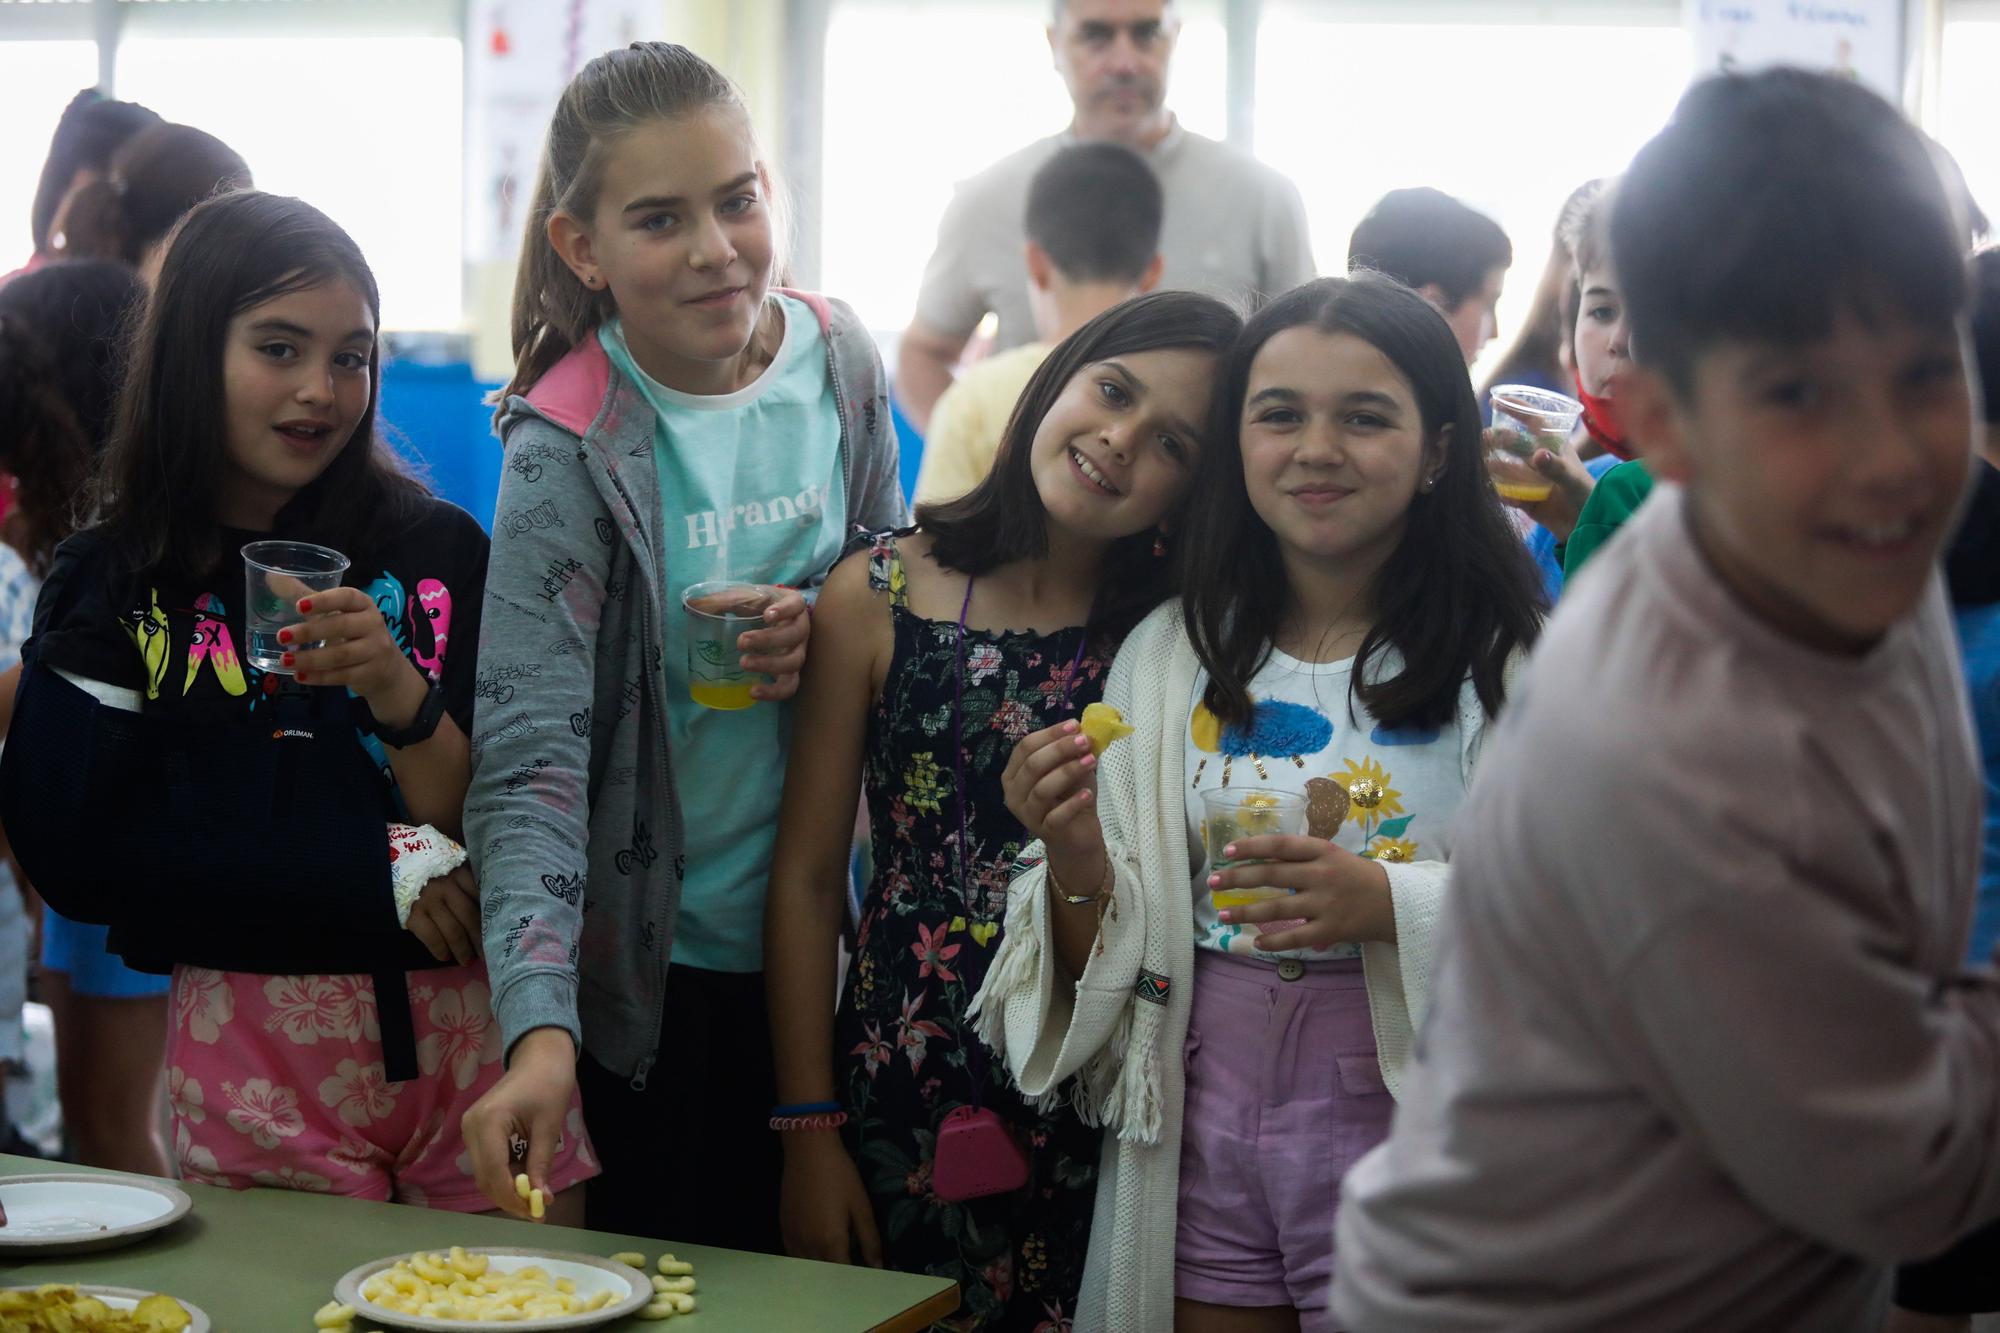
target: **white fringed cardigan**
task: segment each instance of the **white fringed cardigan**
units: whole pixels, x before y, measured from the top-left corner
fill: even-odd
[[[1190,893],[1196,871],[1186,831],[1183,736],[1200,668],[1176,603],[1159,607],[1129,637],[1114,662],[1104,697],[1136,728],[1132,737],[1107,749],[1101,762],[1098,811],[1113,870],[1116,916],[1105,916],[1101,944],[1078,984],[1067,981],[1056,962],[1042,846],[1029,846],[1011,888],[1003,943],[974,1006],[979,1034],[1008,1065],[1024,1096],[1047,1104],[1067,1095],[1087,1122],[1106,1125],[1090,1247],[1074,1326],[1077,1333],[1115,1333],[1172,1328],[1176,1219],[1184,1094],[1183,1046],[1189,1021],[1195,942]],[[1399,943],[1363,945],[1364,971],[1381,1072],[1395,1095],[1427,994],[1447,868],[1442,861],[1387,865]],[[1486,716],[1469,681],[1458,705],[1467,783],[1483,740]]]

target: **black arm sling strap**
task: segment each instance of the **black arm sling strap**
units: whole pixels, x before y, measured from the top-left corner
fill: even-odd
[[[146,959],[265,974],[366,973],[374,980],[387,1080],[402,1081],[418,1073],[405,970],[438,965],[395,919],[385,826],[392,817],[374,762],[356,741],[351,703],[344,690],[304,688],[286,676],[236,723],[193,718],[184,710],[183,653],[170,653],[157,693],[136,713],[105,704],[41,660],[38,633],[25,647],[14,721],[0,760],[0,811],[18,863],[45,900],[67,917],[116,928],[122,942]],[[79,580],[71,579],[39,628],[63,623]]]

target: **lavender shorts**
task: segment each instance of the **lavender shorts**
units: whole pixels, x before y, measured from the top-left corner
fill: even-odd
[[[1387,1135],[1394,1104],[1380,1074],[1361,961],[1313,963],[1240,958],[1198,947],[1190,1023],[1185,1046],[1187,1085],[1180,1167],[1176,1251],[1176,1295],[1224,1307],[1290,1306],[1299,1310],[1302,1333],[1323,1333],[1336,1327],[1330,1305],[1335,1207],[1346,1170]]]

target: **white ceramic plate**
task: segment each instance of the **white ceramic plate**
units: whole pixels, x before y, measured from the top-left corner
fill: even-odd
[[[71,1283],[81,1295],[95,1296],[112,1309],[129,1311],[135,1308],[141,1300],[155,1293],[129,1288]],[[183,1298],[173,1297],[193,1319],[185,1333],[212,1333],[212,1324],[206,1313]],[[36,1291],[44,1283],[31,1286],[3,1288],[7,1290]]]
[[[90,1251],[117,1247],[178,1222],[193,1207],[188,1196],[171,1184],[137,1176],[51,1173],[0,1177],[0,1207],[4,1207],[8,1224],[0,1228],[0,1256],[32,1251]]]
[[[569,1278],[575,1282],[578,1295],[588,1297],[603,1289],[614,1293],[610,1301],[599,1311],[491,1324],[416,1316],[397,1312],[361,1298],[361,1288],[376,1274],[411,1256],[407,1253],[375,1260],[357,1267],[339,1279],[335,1287],[335,1299],[354,1307],[361,1317],[387,1326],[430,1333],[457,1333],[478,1327],[500,1327],[520,1333],[538,1333],[592,1328],[635,1313],[649,1303],[654,1294],[649,1276],[626,1265],[592,1255],[508,1247],[479,1247],[467,1252],[486,1255],[492,1270],[509,1271],[531,1266],[543,1268],[552,1278]],[[445,1253],[449,1247],[439,1247],[426,1253]]]

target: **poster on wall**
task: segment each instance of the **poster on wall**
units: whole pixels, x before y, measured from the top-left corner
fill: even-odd
[[[577,69],[604,50],[663,35],[660,0],[470,0],[467,7],[466,120],[466,257],[470,264],[510,262],[517,253],[548,123],[560,93]]]
[[[1837,73],[1856,79],[1891,100],[1901,102],[1906,0],[1684,0],[1684,23],[1694,39],[1696,71],[1702,73],[1784,64]]]

